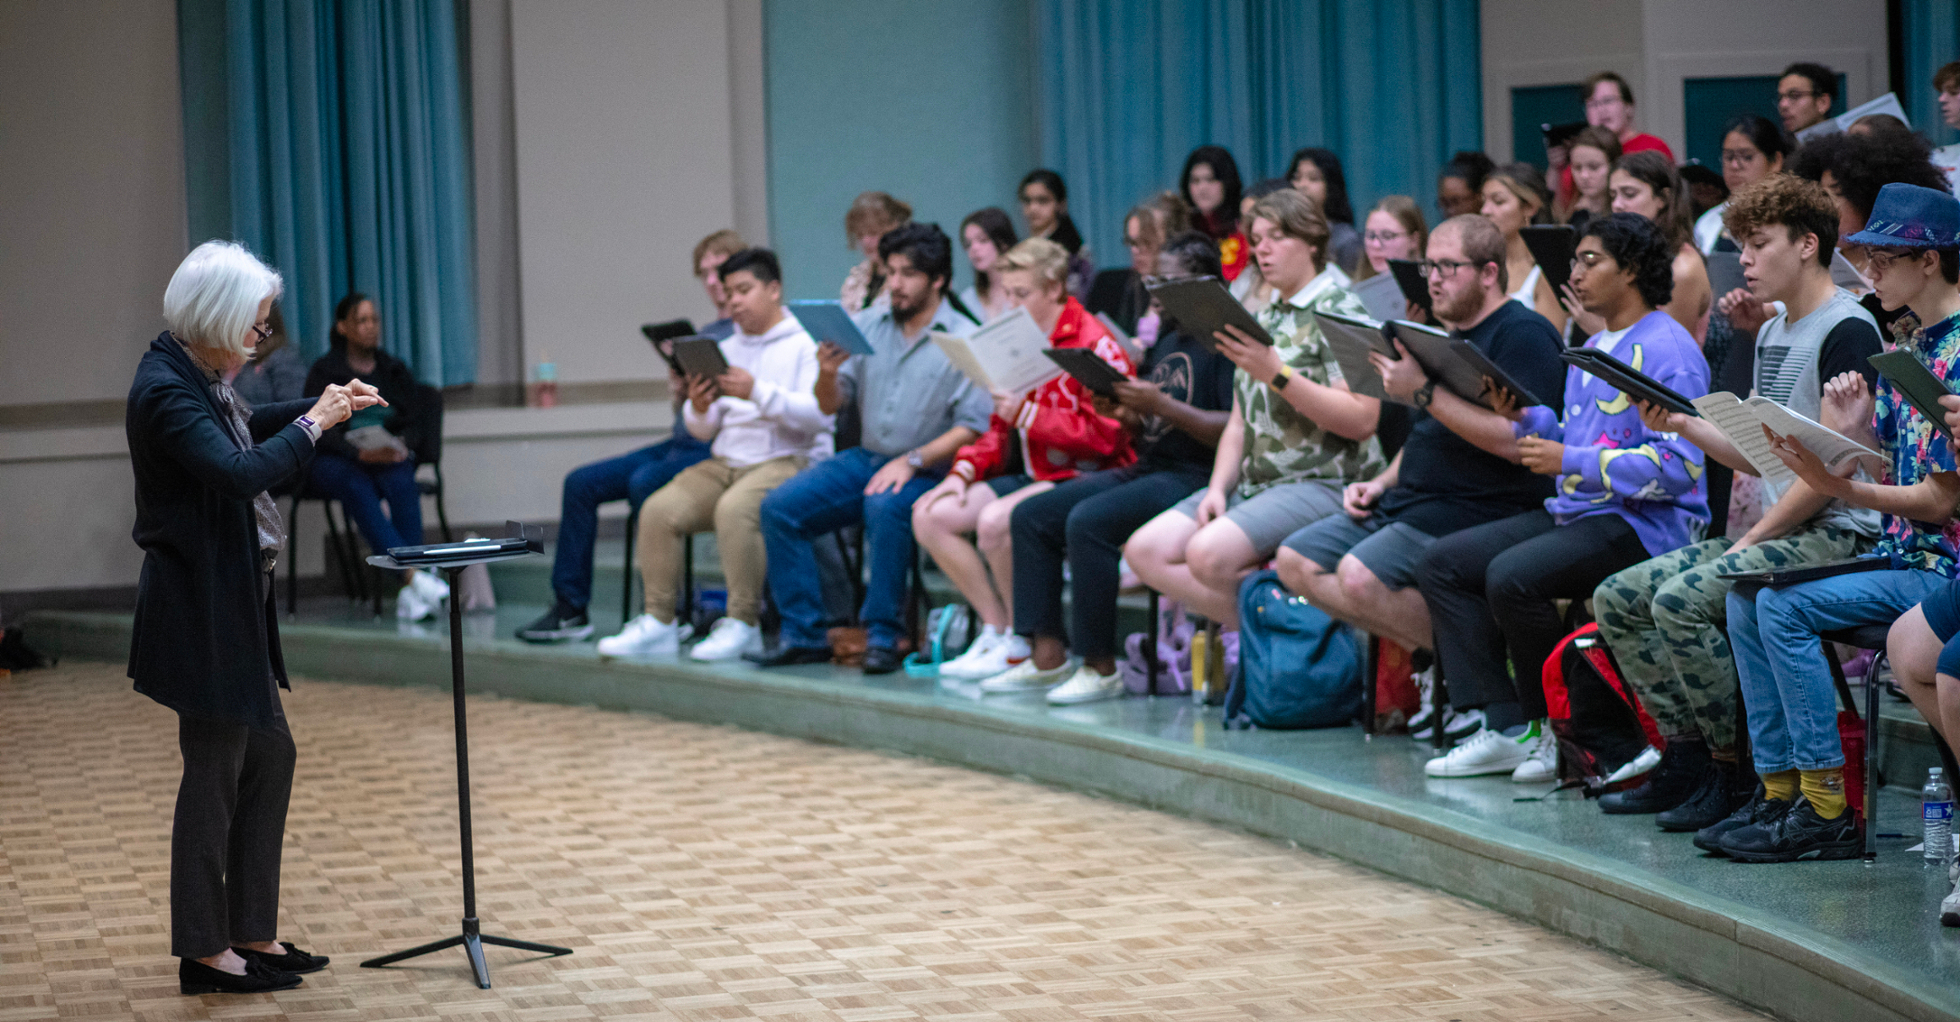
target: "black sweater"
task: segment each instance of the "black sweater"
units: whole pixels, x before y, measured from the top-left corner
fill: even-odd
[[[357,377],[377,388],[388,405],[384,428],[398,436],[406,436],[420,421],[417,405],[417,381],[405,363],[384,351],[377,349],[375,353],[376,366],[372,373],[358,375],[348,363],[344,345],[337,345],[315,362],[307,376],[304,393],[310,397],[317,397],[330,385],[345,385]],[[319,452],[358,461],[359,450],[346,440],[347,425],[343,423],[324,433],[318,445]],[[416,447],[416,437],[406,440],[412,450]]]
[[[221,421],[222,412],[201,371],[167,331],[156,339],[140,361],[126,405],[126,430],[135,478],[136,522],[132,538],[144,550],[128,672],[136,690],[183,714],[268,726],[275,720],[273,682],[287,686],[270,586],[263,586],[258,531],[252,504],[255,495],[298,476],[314,456],[314,445],[294,420],[313,406],[312,398],[258,407],[249,418],[254,448],[240,451]]]

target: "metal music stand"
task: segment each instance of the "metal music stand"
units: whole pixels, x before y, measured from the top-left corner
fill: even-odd
[[[405,564],[388,555],[369,556],[368,564],[385,569],[440,569],[446,574],[451,592],[449,612],[451,659],[464,912],[459,935],[361,962],[362,968],[376,968],[456,946],[465,948],[476,985],[483,990],[492,987],[482,948],[483,943],[555,956],[572,955],[571,949],[481,933],[476,908],[464,670],[459,575],[465,567],[543,553],[542,538],[527,537],[523,525],[509,521],[510,537],[526,540],[523,548],[511,550],[472,551],[468,542],[439,545],[439,549],[412,564]]]

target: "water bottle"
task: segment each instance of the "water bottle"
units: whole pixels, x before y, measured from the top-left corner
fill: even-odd
[[[1951,833],[1954,804],[1952,789],[1943,775],[1943,767],[1931,767],[1929,771],[1929,778],[1922,792],[1924,839],[1923,857],[1927,863],[1944,866],[1954,854]]]

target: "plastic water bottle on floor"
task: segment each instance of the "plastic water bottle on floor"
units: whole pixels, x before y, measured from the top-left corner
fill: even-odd
[[[1926,863],[1944,866],[1954,853],[1951,833],[1954,804],[1952,789],[1943,774],[1943,767],[1929,768],[1929,778],[1922,793],[1924,837],[1923,855]]]

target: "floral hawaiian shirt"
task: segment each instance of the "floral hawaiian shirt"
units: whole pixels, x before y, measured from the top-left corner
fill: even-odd
[[[1955,456],[1942,426],[1924,419],[1889,381],[1881,377],[1875,396],[1874,430],[1890,462],[1890,485],[1911,486],[1937,473],[1956,471]],[[1876,552],[1892,556],[1898,567],[1934,571],[1952,578],[1956,572],[1956,553],[1960,553],[1960,518],[1935,526],[1887,514],[1882,517],[1882,536]],[[1914,332],[1899,345],[1915,354],[1951,388],[1960,383],[1960,313]]]

